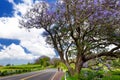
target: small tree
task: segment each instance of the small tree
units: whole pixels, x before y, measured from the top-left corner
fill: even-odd
[[[35,64],[40,64],[45,67],[50,65],[50,58],[47,56],[43,56],[39,57],[39,58],[35,60]]]
[[[47,38],[46,41],[58,51],[60,57],[62,62],[66,65],[71,75],[73,75],[76,73],[80,73],[81,69],[82,68],[84,63],[92,59],[95,59],[103,56],[110,57],[115,57],[120,58],[120,21],[120,1],[118,0],[61,0],[63,1],[58,1],[55,5],[51,5],[45,2],[41,2],[34,5],[33,8],[29,9],[27,13],[20,22],[21,26],[27,28],[27,29],[35,27],[35,28],[40,29],[42,28],[46,31],[42,34]],[[71,67],[71,64],[74,64],[75,68]],[[113,46],[114,44],[114,47],[110,47]]]
[[[6,66],[11,66],[11,64],[6,64]]]

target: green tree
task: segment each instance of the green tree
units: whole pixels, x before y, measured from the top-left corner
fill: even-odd
[[[11,64],[6,64],[6,66],[11,66]]]
[[[43,56],[39,57],[39,58],[35,60],[35,64],[40,64],[45,67],[49,66],[50,64],[50,58],[47,56]]]
[[[42,35],[47,38],[46,41],[47,42],[57,51],[60,57],[62,62],[66,65],[71,75],[73,75],[77,73],[80,73],[81,69],[82,68],[84,63],[90,60],[98,58],[103,56],[110,57],[115,57],[120,58],[120,50],[119,52],[120,46],[120,11],[120,1],[118,0],[61,0],[63,1],[58,1],[55,5],[44,2],[45,1],[36,4],[29,10],[28,11],[26,15],[24,15],[22,20],[20,20],[21,27],[24,27],[28,29],[31,28],[44,29],[45,31]],[[75,68],[72,67],[71,64],[74,64]]]

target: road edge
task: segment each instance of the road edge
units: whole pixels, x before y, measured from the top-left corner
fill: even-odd
[[[54,79],[58,72],[56,70],[56,72],[50,79],[50,80],[54,80]]]

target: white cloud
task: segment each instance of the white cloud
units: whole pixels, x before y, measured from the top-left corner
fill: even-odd
[[[33,0],[21,0],[24,2],[22,3],[17,4],[13,1],[15,0],[8,0],[9,3],[13,4],[14,7],[13,7],[15,11],[14,14],[14,16],[19,16],[16,14],[20,12],[22,15],[26,13],[26,11],[30,6],[31,8],[32,3],[33,5]]]
[[[14,16],[12,17],[1,17],[0,20],[0,38],[2,38],[17,39],[21,41],[20,45],[17,45],[13,44],[8,47],[4,47],[4,51],[3,49],[0,53],[0,61],[4,61],[2,60],[8,59],[19,60],[23,60],[23,61],[27,59],[28,60],[33,60],[35,56],[37,56],[46,55],[50,57],[54,57],[55,55],[54,49],[47,45],[46,44],[45,40],[41,35],[41,33],[44,31],[41,29],[36,29],[34,28],[30,30],[30,32],[27,31],[29,30],[23,29],[21,29],[18,27],[19,25],[18,19],[22,18],[16,13],[20,12],[22,15],[25,14],[25,13],[28,7],[29,8],[33,3],[33,1],[31,0],[23,0],[24,3],[15,4],[14,0],[7,0],[14,5]],[[26,54],[21,46],[25,47],[32,53],[30,54]],[[0,46],[2,46],[1,44]],[[0,63],[1,64],[3,62]]]
[[[45,55],[50,57],[54,57],[55,55],[54,50],[52,48],[48,47],[48,48],[44,46],[46,45],[44,45],[40,43],[37,43],[40,41],[36,42],[38,41],[35,42],[31,41],[24,41],[20,43],[22,44],[20,45],[27,47],[27,49],[29,49],[33,54],[34,55],[38,56],[39,55]],[[44,47],[42,47],[43,45]]]
[[[18,19],[16,18],[8,18],[2,17],[4,18],[0,18],[0,37],[4,37],[14,34],[12,33],[16,33],[19,29],[19,28],[15,26],[18,26]],[[4,23],[3,21],[4,19]]]
[[[14,0],[8,0],[9,3],[13,3],[14,5]]]
[[[20,45],[11,44],[9,47],[5,48],[5,50],[3,50],[0,52],[0,61],[1,59],[18,59],[18,60],[33,60],[35,58],[35,56],[33,56],[33,54],[26,54],[23,49]],[[37,56],[36,57],[37,57]]]
[[[2,25],[2,27],[0,27],[0,37],[2,38],[17,39],[21,40],[21,44],[19,44],[25,47],[33,53],[33,54],[38,55],[46,55],[51,57],[55,56],[54,50],[51,48],[47,46],[46,45],[45,39],[40,35],[43,31],[43,29],[38,29],[34,28],[30,30],[30,32],[27,31],[29,30],[24,29],[20,29],[18,26],[18,19],[16,18],[5,18],[6,23],[5,21],[3,24],[3,20],[0,20],[0,25]]]

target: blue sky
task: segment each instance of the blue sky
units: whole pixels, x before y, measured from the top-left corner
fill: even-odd
[[[14,12],[13,5],[14,4],[9,3],[8,0],[0,0],[0,17],[12,17]],[[23,0],[14,0],[14,1],[16,4],[23,3],[24,3]],[[49,2],[54,2],[56,0],[45,0]],[[37,1],[38,0],[33,0],[33,2]]]
[[[44,39],[41,35],[44,30],[40,29],[41,30],[35,29],[31,29],[31,32],[29,32],[25,29],[21,29],[17,26],[19,26],[19,24],[18,20],[21,19],[21,16],[22,15],[24,15],[27,9],[28,8],[33,4],[41,0],[0,0],[0,65],[5,65],[10,63],[11,64],[23,64],[28,62],[32,62],[38,57],[42,55],[46,55],[47,56],[52,57],[56,56],[55,52],[53,48],[50,47],[52,46],[46,45],[45,38]],[[55,0],[46,0],[49,2],[55,2]],[[20,15],[18,14],[22,14]]]
[[[5,17],[9,16],[13,16],[13,5],[11,4],[6,0],[0,0],[0,17],[7,16]]]
[[[9,46],[10,45],[13,43],[16,43],[14,44],[18,45],[20,44],[20,40],[14,39],[8,39],[0,38],[0,41],[1,45]]]
[[[21,44],[20,43],[20,40],[12,39],[5,39],[7,38],[3,39],[5,38],[0,38],[0,44],[3,45],[2,47],[1,45],[0,47],[0,51],[4,49],[3,47],[4,46],[5,46],[7,47],[11,45],[13,43],[17,45]]]

